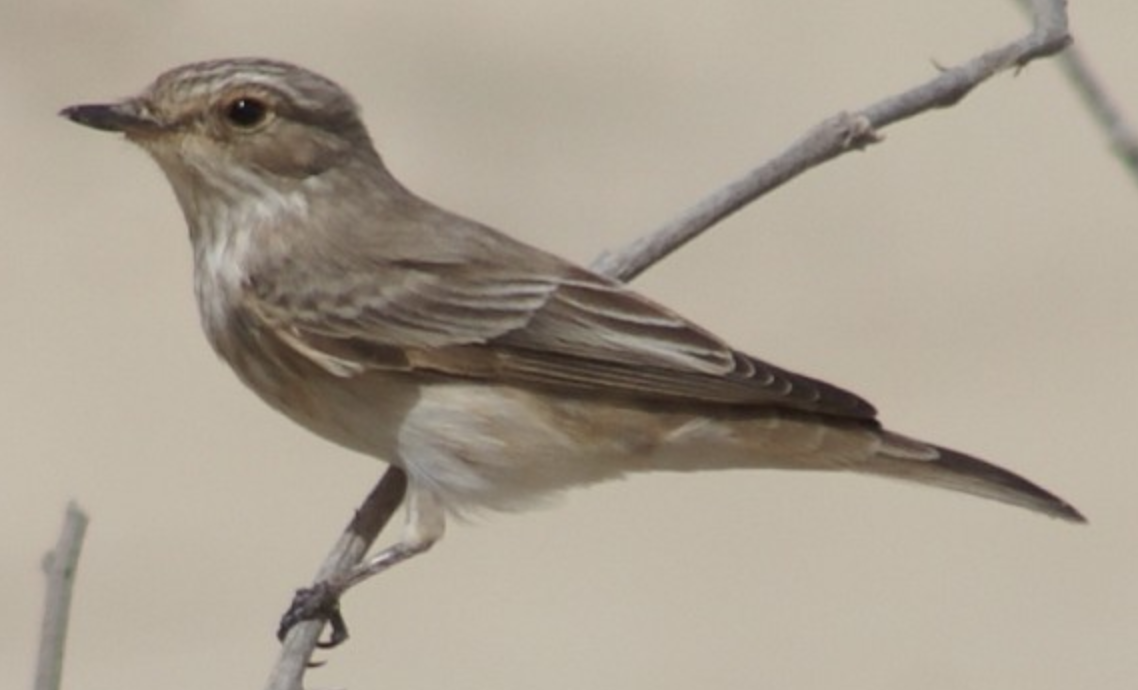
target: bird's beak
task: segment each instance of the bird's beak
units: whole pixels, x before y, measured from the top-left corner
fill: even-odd
[[[107,104],[87,104],[71,106],[63,109],[59,114],[79,124],[103,131],[120,132],[129,135],[142,136],[159,133],[163,126],[151,115],[143,110],[136,100],[126,100],[117,103]]]

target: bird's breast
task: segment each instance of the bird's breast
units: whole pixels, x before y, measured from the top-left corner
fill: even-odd
[[[234,246],[232,241],[215,241],[196,248],[194,284],[196,300],[203,329],[211,344],[219,354],[225,357],[231,330],[235,327],[241,300],[242,285],[246,279],[246,272],[240,256],[243,252]]]

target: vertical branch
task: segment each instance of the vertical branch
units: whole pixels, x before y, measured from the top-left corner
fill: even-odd
[[[43,566],[47,582],[44,612],[42,621],[36,674],[34,686],[35,690],[59,690],[61,683],[65,646],[73,588],[83,541],[88,521],[86,514],[73,501],[68,504],[62,531],[54,549],[45,555]]]

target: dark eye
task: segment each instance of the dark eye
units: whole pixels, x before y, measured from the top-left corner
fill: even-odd
[[[252,128],[264,122],[268,116],[269,112],[268,106],[261,100],[249,97],[242,97],[233,100],[226,107],[224,113],[228,121],[236,127],[247,129]]]

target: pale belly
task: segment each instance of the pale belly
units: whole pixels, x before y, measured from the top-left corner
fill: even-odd
[[[750,467],[816,468],[833,467],[832,458],[864,454],[877,444],[873,435],[862,431],[830,427],[815,421],[760,414],[746,417],[647,408],[626,401],[558,396],[537,391],[483,383],[436,379],[424,381],[409,373],[374,371],[350,377],[338,377],[318,368],[292,362],[290,367],[264,366],[271,358],[261,357],[245,367],[241,378],[271,405],[311,431],[339,445],[402,467],[416,489],[429,491],[452,512],[522,509],[567,488],[618,478],[629,472],[658,470],[685,471]]]

